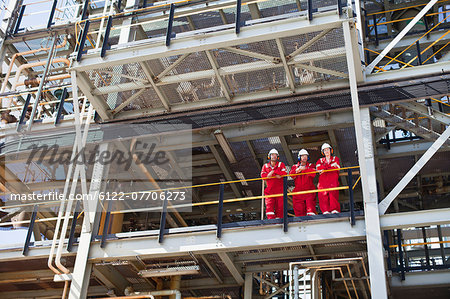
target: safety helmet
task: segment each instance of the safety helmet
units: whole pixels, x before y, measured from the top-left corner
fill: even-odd
[[[321,152],[323,156],[324,154],[324,149],[329,148],[330,148],[331,152],[332,155],[333,153],[333,148],[328,143],[324,143],[321,148]]]
[[[309,157],[309,154],[307,150],[305,149],[301,149],[298,154],[299,159],[302,155],[308,155]]]
[[[308,151],[305,149],[301,149],[298,154],[298,160],[300,163],[301,159],[302,154],[303,155],[307,155],[308,157],[308,162],[310,158],[309,155]]]
[[[276,154],[278,158],[279,156],[279,152],[275,149],[271,149],[268,154],[268,158],[270,161],[271,157],[271,154]]]

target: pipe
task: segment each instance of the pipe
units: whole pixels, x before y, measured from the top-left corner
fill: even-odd
[[[299,275],[298,270],[299,270],[297,265],[295,266],[294,267],[294,271],[293,275],[294,283],[294,299],[298,299],[299,297]]]
[[[57,38],[56,39],[56,35],[53,37],[51,50],[48,53],[48,59],[45,63],[45,67],[40,84],[39,85],[37,93],[35,98],[35,102],[33,103],[31,112],[30,116],[30,120],[27,127],[27,131],[30,131],[33,124],[33,121],[36,114],[36,111],[38,107],[38,103],[40,99],[42,92],[43,86],[45,82],[45,80],[49,72],[54,56]],[[15,79],[15,83],[16,85],[19,78],[17,75],[21,75],[20,74],[20,72],[16,75]],[[16,130],[19,131],[20,129],[20,124],[21,126],[20,122]],[[13,86],[13,87],[15,91],[15,85]]]
[[[20,86],[25,84],[25,81],[21,83],[18,83],[18,81],[22,71],[27,68],[30,68],[43,65],[47,63],[46,61],[41,61],[43,62],[38,62],[27,64],[22,65],[19,67],[15,76],[11,91],[15,91],[16,87]],[[68,74],[67,77],[62,77],[67,75],[54,75],[56,76],[49,77],[46,81],[48,80],[52,81],[64,79],[71,77]],[[62,58],[56,58],[54,59],[53,59],[52,63],[57,63],[62,62],[69,66],[70,62],[68,59]],[[6,106],[7,106],[8,109],[11,105],[12,101],[12,99],[10,99]],[[35,79],[39,80],[40,83],[40,79]]]
[[[29,85],[39,84],[41,80],[40,78],[36,78],[34,79],[24,80],[23,82],[17,83],[16,87],[20,86]],[[71,78],[70,74],[64,74],[60,75],[56,75],[48,77],[45,81],[54,81],[66,79]]]
[[[27,68],[31,68],[33,67],[45,65],[48,62],[46,61],[39,61],[41,62],[37,62],[26,64],[21,65],[18,69],[15,76],[13,84],[11,88],[11,91],[15,91],[15,89],[18,85],[18,81],[22,71]],[[70,65],[70,61],[68,59],[64,58],[54,58],[51,63],[64,63],[68,66]]]
[[[141,292],[136,292],[129,296],[115,297],[117,299],[133,299],[150,298],[154,299],[154,296],[160,296],[175,295],[177,299],[181,299],[181,292],[178,290],[159,290],[161,291]],[[100,299],[110,299],[110,297],[104,297],[102,298],[97,298]]]
[[[51,47],[47,47],[49,48],[43,48],[16,53],[12,56],[4,81],[0,93],[2,93],[5,91],[14,63],[14,62],[17,57],[36,53],[43,51],[47,51],[51,49]],[[65,36],[65,37],[62,44],[56,46],[55,48],[58,49],[66,46],[67,42],[67,36]]]
[[[70,217],[72,210],[73,200],[69,200],[66,207],[66,213],[65,213],[63,226],[61,230],[60,238],[56,256],[55,261],[56,266],[65,273],[70,273],[69,269],[62,265],[61,260],[62,250],[64,246],[64,241],[67,230]],[[79,176],[82,182],[82,190],[83,194],[88,194],[84,184],[83,188],[83,179],[85,182],[86,179],[82,172],[85,169],[82,169],[82,165],[76,165],[72,184],[70,194],[75,194],[78,183]],[[73,152],[80,151],[85,147],[88,134],[89,130],[90,122],[88,121],[91,117],[93,112],[93,106],[89,105],[88,116],[84,127],[84,131],[80,141],[75,142],[76,149],[78,149]],[[79,121],[79,117],[78,97],[74,97],[74,103],[75,119]]]
[[[149,294],[150,295],[134,295],[118,297],[113,297],[117,299],[123,298],[130,299],[134,299],[149,298],[154,299],[154,296]],[[109,299],[112,297],[105,297],[103,298],[97,298],[100,299]]]
[[[48,262],[48,267],[57,274],[60,274],[59,270],[53,267],[53,257],[56,244],[58,238],[58,234],[61,223],[64,207],[67,211],[70,201],[65,207],[65,200],[62,200],[60,206],[57,221],[55,228],[54,236],[51,247]],[[75,117],[75,126],[81,126],[80,122],[78,104],[78,87],[76,81],[76,76],[74,70],[71,75],[73,76],[72,80],[73,90],[73,98]],[[60,270],[67,273],[68,271],[61,263],[60,261],[65,232],[63,234],[64,228],[61,231],[61,238],[58,249],[56,258],[55,263]],[[74,164],[72,162],[69,166],[68,173],[67,175],[63,192],[63,198],[66,198],[72,174]],[[71,161],[75,158],[77,149],[81,149],[82,145],[83,147],[86,139],[84,139],[84,144],[79,145],[76,141],[72,150]],[[78,174],[76,171],[78,167],[76,167],[74,175],[74,181],[72,187],[73,189],[73,185],[77,185],[78,179]],[[91,104],[88,114],[88,119],[92,112],[92,106]],[[85,127],[85,133],[87,132],[89,123],[88,121]],[[65,225],[67,230],[67,224]],[[81,188],[85,191],[83,187]],[[65,223],[67,219],[66,216]]]
[[[171,279],[170,283],[170,287],[172,290],[176,290],[180,288],[181,284],[181,276],[179,275],[177,276],[172,276]],[[176,295],[174,294],[170,296],[169,295],[169,299],[176,299]],[[122,213],[121,215],[123,215]]]
[[[69,281],[65,281],[63,292],[61,299],[65,299],[67,296],[68,289],[69,285]]]

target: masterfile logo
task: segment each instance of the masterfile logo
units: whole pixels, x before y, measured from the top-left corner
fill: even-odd
[[[34,204],[39,204],[39,211],[49,209],[53,212],[58,209],[60,201],[78,201],[77,207],[80,211],[90,202],[99,200],[112,211],[136,210],[144,212],[160,212],[165,201],[170,201],[170,206],[181,212],[191,212],[192,180],[192,127],[181,124],[134,124],[92,125],[88,128],[58,127],[50,132],[27,134],[22,133],[5,137],[5,143],[0,154],[5,171],[4,175],[6,191],[0,196],[6,207],[19,207],[32,212]]]

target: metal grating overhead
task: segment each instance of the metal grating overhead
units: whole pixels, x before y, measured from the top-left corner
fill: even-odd
[[[286,117],[351,108],[351,101],[350,92],[346,90],[341,90],[334,93],[328,93],[323,95],[307,96],[294,96],[288,99],[284,98],[280,100],[267,100],[252,104],[252,106],[240,105],[217,109],[208,109],[192,112],[188,114],[176,115],[168,117],[150,119],[144,122],[159,124],[177,124],[182,123],[187,124],[191,124],[193,129],[209,127],[215,127],[247,122]],[[440,94],[446,94],[449,92],[448,75],[429,78],[421,80],[402,82],[398,82],[394,85],[389,85],[361,87],[359,93],[360,104],[370,106],[390,102],[403,101],[420,98],[424,98]]]
[[[356,152],[357,147],[356,144],[355,132],[353,127],[348,127],[350,128],[335,129],[334,132],[336,136],[337,142],[338,144],[334,146],[338,146],[340,154],[340,159],[341,167],[346,167],[356,165],[358,165],[358,160]]]

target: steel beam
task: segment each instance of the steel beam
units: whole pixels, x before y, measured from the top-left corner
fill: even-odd
[[[227,99],[230,103],[232,99],[231,98],[228,89],[225,84],[221,76],[219,71],[217,62],[216,61],[208,50],[205,51],[206,55],[207,56],[212,68],[214,71],[216,78],[218,81],[220,85],[221,89],[224,94],[226,99]]]
[[[153,258],[169,256],[175,256],[190,252],[203,254],[239,250],[247,250],[261,248],[267,248],[283,246],[292,246],[304,244],[325,243],[339,241],[363,240],[365,236],[364,222],[358,219],[356,225],[352,227],[346,218],[330,220],[326,222],[294,223],[289,224],[290,229],[287,233],[281,234],[279,225],[275,225],[265,226],[258,229],[223,229],[221,240],[217,240],[215,230],[208,232],[190,233],[188,240],[183,234],[173,235],[166,235],[164,244],[158,244],[157,236],[128,239],[110,240],[107,247],[101,250],[98,243],[93,244],[91,257],[94,259],[114,259],[120,256],[124,257],[127,256],[132,257],[139,254],[142,258],[149,255]],[[33,249],[30,249],[29,255],[33,257]]]
[[[385,213],[389,206],[400,193],[406,186],[423,167],[439,149],[444,143],[449,140],[450,136],[450,125],[442,134],[423,155],[405,175],[400,181],[386,197],[379,204],[379,210],[381,215]]]
[[[421,125],[416,124],[413,120],[408,120],[396,114],[386,110],[375,107],[371,107],[370,111],[372,115],[378,117],[395,126],[405,130],[413,133],[427,140],[434,141],[438,140],[441,135],[440,134]],[[445,140],[443,141],[446,146],[450,146],[450,140]]]
[[[407,68],[403,69],[393,70],[366,75],[365,83],[371,83],[387,81],[396,81],[398,82],[404,79],[410,80],[414,78],[425,77],[422,75],[427,74],[426,76],[430,77],[434,75],[441,75],[450,72],[450,61],[439,62],[418,66],[411,68]],[[447,96],[445,94],[441,96]],[[434,94],[429,96],[435,96]]]
[[[438,0],[431,0],[426,6],[422,8],[420,12],[414,17],[400,33],[396,35],[396,36],[384,49],[366,68],[365,70],[366,74],[367,74],[371,73],[374,68],[384,57],[386,55],[392,50],[395,46],[410,30],[426,13]]]
[[[259,53],[245,50],[238,48],[226,47],[222,49],[232,53],[233,53],[250,57],[262,60],[264,60],[270,63],[278,63],[280,62],[280,58],[279,57],[275,57]]]
[[[289,61],[291,60],[298,55],[302,53],[312,46],[314,44],[321,38],[323,37],[335,28],[328,28],[324,30],[316,36],[301,46],[293,52],[286,56],[287,61]]]
[[[450,116],[446,114],[434,109],[430,107],[426,107],[425,105],[417,103],[418,102],[407,102],[405,103],[399,103],[398,105],[411,111],[415,112],[432,120],[434,120],[441,123],[442,124],[446,125],[450,125]],[[430,116],[429,112],[430,108],[432,113]]]
[[[383,230],[387,230],[399,228],[406,228],[426,226],[433,225],[446,224],[450,224],[450,219],[448,216],[450,212],[450,207],[445,209],[422,210],[420,211],[408,212],[391,214],[387,214],[380,216],[380,223]]]
[[[94,106],[95,110],[100,116],[103,120],[107,120],[112,118],[112,114],[107,110],[109,110],[109,106],[107,104],[103,99],[96,95],[92,94],[89,79],[85,77],[85,74],[83,74],[79,73],[77,76],[78,86],[85,96],[89,99],[90,103]]]
[[[253,283],[253,275],[249,273],[247,273],[246,275],[245,273],[244,291],[244,299],[252,299]]]
[[[296,162],[294,160],[292,153],[290,149],[290,147],[287,143],[285,136],[279,136],[280,141],[285,155],[287,160],[289,164],[290,165],[294,165]]]
[[[417,141],[413,142],[410,142],[398,144],[392,144],[389,150],[383,147],[380,147],[377,149],[378,153],[378,158],[382,159],[386,159],[399,157],[416,155],[425,153],[429,149],[433,143],[424,141]],[[442,147],[438,152],[450,151],[450,147]]]
[[[315,221],[289,224],[290,228],[287,234],[280,233],[280,225],[272,225],[256,228],[224,229],[222,238],[219,242],[216,238],[216,231],[213,227],[208,231],[189,233],[189,239],[183,234],[166,235],[165,244],[157,244],[157,234],[150,236],[143,235],[138,238],[129,238],[130,233],[122,233],[123,238],[115,240],[110,240],[105,248],[101,249],[98,241],[91,244],[91,262],[105,260],[134,259],[135,256],[157,258],[173,257],[187,255],[191,252],[198,254],[204,254],[222,252],[239,251],[285,247],[313,244],[325,244],[352,241],[360,241],[366,238],[364,219],[357,219],[354,227],[349,226],[348,219],[338,218],[324,222]],[[390,214],[380,216],[380,222],[382,230],[391,230],[397,228],[407,228],[450,223],[449,215],[450,208],[432,210]],[[48,257],[49,249],[47,241],[44,245],[30,248],[28,257],[24,258],[21,253],[21,248],[5,250],[0,250],[0,262],[10,262],[17,260],[44,258]],[[239,263],[254,257],[256,261],[266,259],[262,256],[252,254],[247,257],[239,255],[234,262]],[[331,255],[340,252],[331,247],[323,251],[316,246],[315,250],[318,255]],[[365,252],[364,248],[352,249],[349,254],[359,251]],[[64,252],[63,256],[74,256],[73,253]],[[74,244],[74,251],[79,250],[79,244]],[[251,272],[247,266],[244,272]],[[274,253],[269,253],[268,258],[270,259]],[[255,268],[254,272],[263,271]],[[306,254],[307,249],[303,249]]]
[[[178,59],[166,68],[159,74],[154,78],[155,82],[157,82],[161,80],[163,78],[178,65],[186,58],[192,53],[187,53],[182,55],[181,55]]]
[[[138,97],[142,94],[147,90],[144,88],[142,89],[137,91],[130,97],[123,102],[117,107],[111,111],[112,114],[116,114],[118,113],[133,101],[138,98]]]
[[[223,127],[222,131],[230,142],[237,142],[292,134],[293,130],[297,133],[315,132],[319,130],[324,130],[350,127],[353,123],[352,115],[349,111],[331,112],[327,118],[324,114],[297,117],[287,123],[279,124],[274,124],[266,122],[258,122],[257,124]],[[161,149],[168,151],[186,148],[186,144],[190,144],[194,147],[207,146],[219,143],[211,134],[204,134],[201,130],[192,132],[192,138],[187,135],[176,136],[168,136],[158,141]],[[64,121],[56,132],[53,138],[61,138],[69,134],[73,134],[72,129],[65,127]],[[28,160],[29,152],[14,153],[14,162],[25,162]],[[50,126],[42,126],[43,130],[54,129],[53,122]],[[70,146],[70,144],[65,145],[60,143],[61,147]],[[95,129],[95,125],[91,125],[91,129]],[[15,135],[15,129],[11,130]],[[55,186],[59,186],[57,182]]]
[[[83,60],[73,65],[74,69],[81,71],[137,62],[164,57],[234,46],[266,40],[272,38],[280,38],[307,33],[313,31],[322,30],[339,27],[343,21],[335,11],[321,13],[317,15],[312,23],[307,20],[306,16],[302,16],[266,23],[262,22],[259,24],[255,21],[253,26],[243,27],[239,35],[236,35],[233,28],[217,31],[212,34],[206,35],[200,40],[194,31],[186,34],[179,34],[177,39],[172,41],[170,49],[167,49],[164,43],[165,37],[132,42],[112,47],[112,50],[105,59],[100,58],[100,50],[92,50],[83,56]]]
[[[152,71],[146,62],[141,62],[140,64],[144,71],[146,75],[148,80],[155,91],[166,110],[166,111],[170,111],[171,109],[169,102],[165,96],[155,83],[155,81],[153,78],[153,73]]]
[[[30,290],[28,291],[2,292],[2,299],[30,298],[35,298],[37,294],[37,290]],[[38,291],[39,296],[43,297],[52,298],[60,298],[63,292],[63,288],[52,288],[50,289],[42,289]],[[104,296],[108,291],[107,287],[101,286],[91,286],[88,290],[89,296]]]
[[[236,283],[234,279],[232,277],[228,277],[224,279],[223,283],[219,284],[217,282],[214,278],[204,278],[196,279],[182,280],[181,283],[181,290],[190,290],[213,289],[223,288],[234,287],[239,287],[240,285]]]
[[[280,39],[278,38],[275,39],[277,46],[278,50],[280,54],[281,59],[285,72],[287,81],[290,88],[292,92],[295,92],[295,80],[293,75],[292,70],[288,64],[287,65],[287,60],[285,54],[284,47]]]
[[[101,214],[97,212],[98,210],[98,194],[102,191],[103,179],[105,172],[108,172],[108,166],[103,165],[100,163],[96,163],[93,170],[89,192],[93,200],[86,200],[83,204],[90,206],[84,210],[88,211],[84,217],[88,225],[83,225],[78,245],[74,247],[77,253],[72,278],[69,294],[69,299],[84,298],[86,297],[89,284],[89,279],[92,268],[92,264],[88,262],[92,236],[95,232],[93,230],[96,226],[96,222],[98,222]],[[102,144],[99,148],[99,152],[105,152],[108,148],[108,144]]]
[[[360,65],[359,60],[354,55],[352,44],[352,32],[350,22],[343,22],[344,37],[347,51],[347,60],[354,120],[359,162],[364,203],[366,233],[371,287],[372,298],[387,299],[387,288],[385,276],[384,257],[378,211],[378,202],[376,186],[376,176],[373,150],[371,120],[368,108],[360,109],[358,96],[357,77],[358,79],[356,62]]]
[[[234,174],[229,167],[228,163],[226,163],[223,157],[219,152],[215,145],[211,145],[210,148],[220,168],[221,169],[226,180],[236,180],[236,178]],[[237,198],[241,197],[243,193],[240,185],[237,185],[241,183],[238,183],[234,184],[229,184],[232,189],[234,193]]]
[[[200,255],[200,256],[203,260],[209,269],[220,284],[223,284],[224,282],[224,278],[220,275],[220,271],[219,271],[214,263],[210,262],[206,255]]]
[[[244,280],[242,277],[242,271],[238,268],[236,266],[231,258],[228,253],[223,252],[219,252],[218,254],[220,258],[232,275],[236,281],[239,285],[243,285],[244,284]]]
[[[167,76],[167,75],[155,82],[156,86],[160,86],[165,85],[203,79],[208,79],[214,77],[217,73],[221,76],[232,75],[242,73],[255,72],[275,68],[279,68],[283,67],[283,64],[277,64],[270,62],[264,60],[223,67],[209,70],[205,70]],[[297,57],[287,63],[288,67],[295,65],[304,65],[301,63],[309,62],[312,60],[316,61],[345,56],[345,48],[341,47],[339,48],[331,49],[308,53]],[[150,84],[146,84],[140,80],[137,82],[128,82],[115,85],[100,87],[93,89],[92,93],[95,95],[108,94],[114,92],[120,92],[148,87],[150,87]],[[306,66],[304,67],[321,73],[327,73],[342,77],[347,77],[347,75],[341,72],[326,69],[313,66]]]
[[[450,271],[446,270],[435,270],[437,271],[425,272],[414,272],[405,274],[405,280],[402,281],[399,276],[393,276],[390,280],[390,284],[391,288],[420,288],[438,286],[450,286]]]
[[[117,269],[110,265],[95,265],[93,268],[93,274],[100,282],[110,290],[114,290],[115,295],[124,295],[124,291],[130,284]]]
[[[215,227],[208,231],[196,232],[191,232],[188,239],[185,234],[167,234],[163,244],[159,244],[156,231],[154,235],[135,238],[126,237],[129,233],[119,234],[125,238],[114,240],[108,240],[106,248],[100,248],[100,242],[92,242],[90,250],[90,257],[92,261],[109,260],[114,260],[118,258],[134,258],[135,256],[156,258],[160,257],[179,256],[192,252],[196,254],[203,254],[258,249],[264,249],[285,246],[285,247],[312,244],[340,242],[359,240],[365,240],[364,220],[357,219],[355,226],[351,227],[347,218],[334,218],[324,222],[313,222],[289,223],[289,229],[287,233],[281,233],[280,224],[262,226],[257,229],[239,228],[224,228],[221,240],[217,240]],[[21,254],[21,248],[0,252],[0,261],[19,259],[23,258]],[[49,253],[49,248],[43,246],[30,248],[28,258],[46,257]],[[74,244],[73,252],[79,250],[79,245]]]

